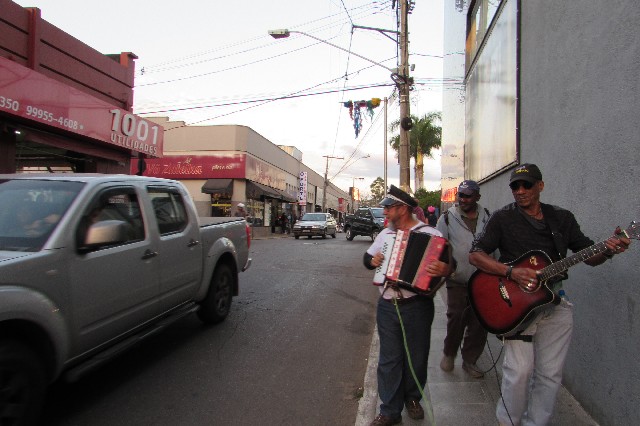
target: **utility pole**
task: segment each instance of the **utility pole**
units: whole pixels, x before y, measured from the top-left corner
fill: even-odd
[[[387,117],[388,103],[388,99],[386,96],[384,99],[384,183],[383,198],[388,191],[387,180],[387,151],[388,143],[387,136],[388,128]]]
[[[399,154],[400,170],[399,181],[401,189],[410,193],[410,170],[409,131],[412,124],[410,120],[410,83],[408,57],[408,4],[409,0],[400,0],[400,46],[401,62],[399,72],[398,86],[400,106],[400,135]]]
[[[326,157],[326,165],[324,179],[323,199],[322,200],[322,211],[325,212],[326,210],[326,196],[328,184],[328,162],[330,158],[333,159],[344,159],[343,157],[325,156],[322,157]]]

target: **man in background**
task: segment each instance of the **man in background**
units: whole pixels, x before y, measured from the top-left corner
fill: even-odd
[[[447,372],[453,371],[455,358],[460,347],[462,359],[462,367],[472,378],[482,378],[484,375],[475,363],[482,353],[487,339],[487,333],[478,320],[470,305],[467,293],[467,282],[475,269],[469,262],[469,252],[476,235],[481,230],[489,219],[489,212],[478,204],[480,197],[480,188],[476,181],[470,180],[465,180],[458,185],[457,204],[449,208],[438,220],[436,227],[451,244],[453,249],[453,256],[457,263],[457,270],[446,279],[447,302],[447,332],[444,342],[444,353],[439,367]]]

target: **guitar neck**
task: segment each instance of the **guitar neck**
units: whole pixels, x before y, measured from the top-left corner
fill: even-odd
[[[570,256],[552,264],[540,270],[538,274],[541,278],[541,280],[545,281],[553,277],[561,274],[568,270],[569,268],[590,258],[603,252],[607,249],[605,241],[601,241]]]

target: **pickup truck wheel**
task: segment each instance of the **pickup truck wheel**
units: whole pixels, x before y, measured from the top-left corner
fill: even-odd
[[[46,382],[44,366],[41,361],[33,351],[21,343],[12,340],[0,342],[0,418],[3,424],[27,425],[36,423],[43,403],[46,389]]]
[[[299,239],[299,235],[295,235],[295,237],[294,235],[295,239]]]
[[[326,233],[325,233],[323,234],[322,235],[322,239],[326,239]]]
[[[227,316],[230,310],[232,300],[234,277],[231,268],[225,264],[220,264],[215,269],[206,298],[201,303],[201,307],[197,313],[200,320],[207,324],[214,324],[222,322]]]
[[[336,238],[336,232],[338,231],[336,231],[332,234],[331,235],[332,238]]]
[[[378,235],[379,234],[379,230],[374,230],[372,233],[371,237],[372,241],[374,241]]]
[[[351,228],[348,228],[346,231],[346,238],[348,241],[352,241],[353,240],[355,236],[352,231]]]

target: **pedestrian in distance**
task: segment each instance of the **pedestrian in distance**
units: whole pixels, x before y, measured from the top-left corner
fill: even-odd
[[[281,228],[281,233],[283,234],[288,233],[288,219],[285,213],[282,213],[279,219],[279,221]]]
[[[379,287],[381,295],[378,301],[376,320],[380,343],[379,359],[377,371],[379,396],[382,402],[379,414],[370,425],[379,426],[393,425],[402,422],[401,412],[405,406],[410,418],[415,419],[424,419],[424,411],[420,403],[422,390],[426,383],[431,327],[434,316],[434,303],[432,298],[419,295],[388,282],[383,286]],[[392,234],[399,230],[427,233],[433,235],[441,236],[439,231],[418,221],[413,214],[413,210],[417,205],[416,201],[407,193],[392,185],[388,193],[380,204],[384,209],[384,214],[388,221],[388,226],[381,231],[364,255],[364,265],[369,269],[374,269],[381,265],[384,259],[382,251],[383,242]],[[449,275],[452,269],[449,264],[435,260],[427,265],[428,275],[434,277],[441,277]],[[415,372],[418,383],[413,378],[411,366]],[[404,342],[409,350],[406,354]],[[404,333],[400,322],[404,325]],[[411,360],[410,366],[407,359]]]
[[[242,203],[238,203],[237,206],[236,211],[234,215],[236,217],[241,217],[246,218],[247,214],[245,210],[245,205]]]
[[[427,220],[425,216],[424,211],[419,205],[419,201],[418,199],[414,197],[413,200],[415,201],[416,205],[413,210],[413,214],[415,214],[417,219],[423,223],[427,223]]]
[[[446,279],[447,305],[447,332],[444,341],[443,356],[440,365],[441,370],[448,372],[453,371],[455,359],[460,348],[462,360],[462,367],[472,378],[483,378],[483,372],[477,367],[476,362],[482,353],[487,339],[487,331],[482,327],[470,305],[467,293],[467,282],[475,269],[469,262],[469,252],[476,235],[481,231],[489,218],[489,211],[477,204],[481,197],[479,184],[472,180],[465,180],[458,185],[457,204],[449,208],[438,220],[436,227],[451,244],[453,251],[453,256],[457,263],[456,271]]]
[[[438,218],[436,214],[436,210],[434,206],[428,206],[426,218],[426,221],[430,226],[435,227],[437,223]]]
[[[499,303],[505,303],[506,286],[519,293],[518,298],[539,291],[544,294],[547,287],[556,294],[563,295],[563,273],[559,278],[546,280],[544,288],[540,288],[541,277],[533,267],[541,263],[544,256],[534,256],[530,250],[537,250],[555,263],[565,256],[568,248],[574,252],[586,249],[584,253],[592,253],[584,262],[592,267],[601,264],[614,255],[625,251],[629,246],[631,240],[616,233],[601,244],[599,250],[592,251],[593,241],[583,234],[573,214],[568,210],[540,202],[540,196],[545,187],[540,169],[534,164],[524,164],[515,168],[510,175],[510,188],[515,201],[494,212],[481,233],[477,237],[471,248],[470,263],[486,274],[483,278],[494,278],[503,290],[490,307],[495,312]],[[565,297],[560,297],[559,304],[549,303],[537,311],[532,311],[531,320],[525,320],[522,329],[504,336],[504,348],[503,375],[501,389],[502,396],[495,411],[499,425],[547,425],[554,410],[557,393],[561,385],[562,371],[570,342],[573,326],[572,306]],[[469,283],[472,303],[477,303],[473,299],[474,277]],[[501,253],[498,261],[489,255],[497,250]],[[507,299],[515,303],[516,299]]]

